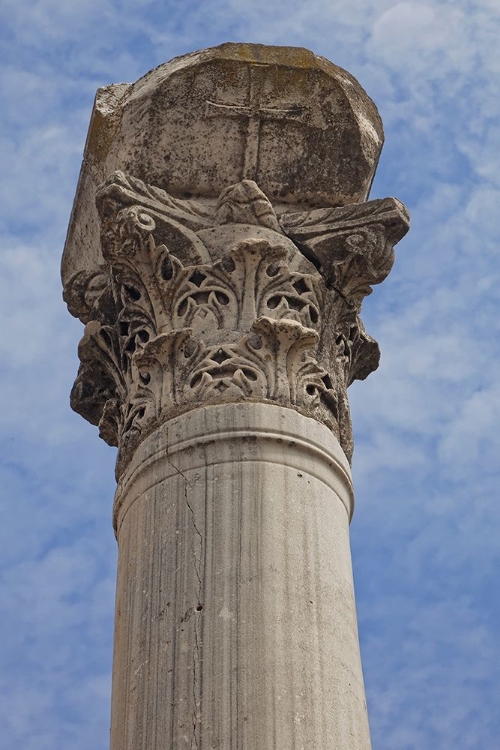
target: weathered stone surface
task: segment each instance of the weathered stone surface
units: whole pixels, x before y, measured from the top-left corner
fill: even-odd
[[[273,203],[291,203],[297,207],[338,206],[366,200],[383,142],[382,124],[375,106],[351,74],[305,49],[229,43],[174,59],[156,68],[134,84],[113,85],[97,91],[78,188],[69,229],[63,263],[63,281],[82,269],[91,270],[101,262],[99,242],[99,222],[95,207],[95,190],[113,171],[122,170],[177,197],[217,198],[226,187],[246,179],[255,181]]]
[[[174,198],[165,192],[119,172],[111,176],[97,192],[97,204],[101,219],[102,253],[106,264],[90,274],[81,271],[64,291],[70,310],[88,324],[78,352],[82,363],[72,395],[72,407],[99,428],[105,441],[120,448],[117,470],[119,475],[139,444],[156,426],[180,413],[209,403],[255,401],[283,404],[322,421],[333,430],[349,459],[352,453],[352,436],[346,390],[355,378],[363,379],[378,366],[378,346],[365,332],[358,315],[363,298],[388,274],[394,260],[393,245],[407,230],[407,215],[400,202],[390,199],[335,209],[319,209],[277,217],[270,201],[252,180],[225,188],[214,207]]]
[[[349,464],[353,445],[346,387],[376,369],[380,351],[359,320],[363,298],[388,275],[394,260],[393,247],[408,230],[408,213],[397,199],[366,200],[382,143],[382,127],[373,103],[349,74],[306,50],[230,44],[170,61],[134,84],[109,87],[98,92],[63,260],[64,297],[71,312],[86,325],[79,349],[81,364],[71,397],[72,407],[99,428],[102,439],[119,448],[114,520],[119,547],[111,750],[171,750],[209,748],[220,750],[369,750],[370,744],[358,643],[348,533],[353,504]]]
[[[370,750],[370,741],[359,651],[349,543],[349,522],[353,501],[349,466],[334,436],[321,423],[279,406],[247,403],[208,406],[167,422],[142,443],[118,485],[115,502],[115,522],[120,551],[118,575],[112,722],[112,750],[174,750],[212,748],[219,750]]]

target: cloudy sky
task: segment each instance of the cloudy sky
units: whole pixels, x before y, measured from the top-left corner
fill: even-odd
[[[111,527],[114,451],[98,439],[96,430],[69,410],[68,396],[77,368],[76,348],[83,327],[66,312],[61,299],[59,265],[95,89],[112,82],[133,81],[153,67],[177,55],[228,40],[306,46],[352,72],[376,102],[385,123],[386,143],[371,197],[397,196],[410,207],[413,230],[398,247],[396,266],[388,280],[366,301],[363,320],[382,347],[380,370],[350,390],[357,447],[353,466],[358,500],[352,535],[361,641],[374,750],[490,750],[499,747],[500,640],[499,636],[500,440],[499,324],[500,170],[500,6],[497,0],[280,0],[3,0],[0,15],[2,129],[0,147],[3,175],[0,187],[0,292],[5,336],[0,340],[1,409],[0,640],[0,738],[4,750],[107,750],[116,546]]]

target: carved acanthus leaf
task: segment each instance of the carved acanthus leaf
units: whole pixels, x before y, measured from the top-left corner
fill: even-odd
[[[212,219],[213,209],[200,202],[191,200],[177,199],[162,189],[145,183],[139,179],[120,171],[116,171],[98,188],[96,195],[96,204],[102,216],[104,202],[113,201],[122,208],[128,206],[139,205],[151,213],[171,219],[194,231],[212,225]]]
[[[315,262],[328,285],[338,290],[341,295],[359,310],[364,297],[371,293],[371,285],[381,283],[391,270],[394,259],[393,246],[407,233],[409,226],[408,214],[402,203],[392,197],[338,208],[313,210],[305,213],[292,213],[281,215],[280,222],[285,233]]]
[[[207,330],[207,319],[218,328],[238,330],[248,330],[257,318],[264,315],[278,319],[285,318],[296,320],[308,327],[317,325],[319,318],[319,286],[314,276],[291,272],[284,260],[287,251],[279,246],[271,246],[266,240],[249,240],[235,245],[223,259],[210,266],[205,265],[186,270],[189,274],[183,286],[178,285],[173,295],[174,302],[172,312],[174,325],[192,325],[199,330]]]
[[[224,258],[213,263],[185,266],[163,245],[155,245],[151,218],[135,205],[117,212],[111,239],[105,237],[105,255],[110,267],[111,287],[117,313],[114,325],[106,325],[96,320],[89,322],[79,350],[82,366],[73,393],[73,407],[93,422],[99,424],[101,435],[108,443],[120,445],[121,464],[144,435],[165,419],[188,408],[221,400],[255,399],[290,405],[309,413],[318,411],[319,418],[334,426],[337,408],[334,390],[314,356],[319,336],[322,283],[318,277],[289,270],[286,249],[257,238],[237,243]],[[107,385],[93,400],[85,395],[97,390],[97,383]]]
[[[110,279],[108,266],[102,265],[91,271],[81,271],[76,273],[65,286],[63,292],[63,298],[66,303],[71,314],[86,323],[95,316],[98,306],[103,304],[105,297],[107,301],[107,313],[112,315],[109,305],[113,306],[112,296],[105,294],[110,291]]]
[[[270,202],[254,182],[248,180],[224,190],[215,209],[190,201],[182,201],[122,173],[115,173],[98,191],[103,256],[106,264],[92,273],[77,273],[64,293],[71,310],[87,323],[79,351],[81,365],[71,398],[73,408],[96,425],[107,443],[119,446],[118,475],[141,440],[164,421],[188,409],[222,401],[254,400],[287,405],[326,423],[336,434],[349,459],[352,452],[352,435],[346,389],[354,379],[363,379],[378,366],[378,345],[365,332],[358,313],[363,297],[390,272],[394,245],[407,229],[407,216],[401,204],[393,199],[334,209],[323,209],[281,216],[281,230]],[[315,264],[299,258],[301,252]],[[241,222],[233,230],[228,224]]]
[[[127,373],[122,366],[119,347],[117,330],[115,326],[105,326],[94,319],[86,325],[84,335],[79,345],[78,352],[81,363],[76,381],[72,390],[70,400],[72,408],[93,424],[99,425],[104,412],[110,402],[122,403],[126,400],[128,393]],[[105,440],[112,445],[118,445],[118,435],[108,431]]]
[[[116,172],[98,189],[96,200],[101,221],[101,248],[106,261],[119,254],[133,253],[134,242],[141,242],[141,233],[148,232],[153,234],[156,244],[164,244],[175,248],[176,255],[182,262],[189,263],[207,262],[211,259],[206,248],[196,232],[211,225],[212,221],[207,218],[214,211],[193,201],[184,201],[174,198],[164,191],[153,187],[120,172]]]
[[[272,205],[268,198],[252,180],[244,180],[238,184],[230,186],[223,191],[219,197],[214,216],[216,223],[221,224],[233,223],[258,225],[266,227],[279,233],[282,231]]]
[[[277,319],[286,317],[300,322],[307,327],[317,327],[319,322],[321,291],[320,279],[310,274],[292,272],[284,260],[287,255],[286,249],[278,245],[273,246],[266,240],[254,239],[238,243],[220,260],[213,263],[184,266],[164,245],[156,245],[152,234],[153,228],[149,216],[135,206],[118,212],[115,220],[112,241],[104,241],[106,257],[111,266],[114,289],[120,311],[118,319],[123,329],[138,318],[150,337],[169,330],[191,326],[201,334],[212,329],[248,330],[257,318],[264,314]]]
[[[336,360],[339,373],[346,389],[355,380],[363,380],[378,367],[380,356],[380,350],[377,342],[367,334],[358,315],[350,313],[339,320],[336,330]]]

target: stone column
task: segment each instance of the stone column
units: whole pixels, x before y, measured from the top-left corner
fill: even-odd
[[[71,398],[73,408],[97,426],[107,443],[118,446],[114,522],[119,548],[112,711],[111,750],[231,750],[369,750],[370,744],[358,640],[349,541],[353,496],[350,472],[352,437],[346,389],[355,378],[363,379],[377,367],[379,351],[358,318],[363,298],[391,271],[394,244],[407,232],[408,220],[404,207],[395,199],[366,201],[383,140],[381,121],[372,102],[350,74],[305,50],[229,44],[173,60],[131,85],[112,86],[98,91],[63,261],[64,294],[70,310],[87,326],[79,348],[81,365]]]

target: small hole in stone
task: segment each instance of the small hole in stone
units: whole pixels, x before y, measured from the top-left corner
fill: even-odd
[[[126,284],[125,289],[125,290],[130,299],[134,301],[137,301],[141,299],[141,293],[137,289],[132,286]]]
[[[270,309],[275,309],[279,304],[281,300],[281,296],[275,296],[271,298],[270,298],[267,303],[267,307]]]
[[[206,276],[197,269],[194,273],[190,276],[189,281],[198,287],[200,287],[203,282],[206,278]]]
[[[196,303],[201,305],[203,304],[207,304],[209,300],[210,294],[209,292],[205,292],[201,292],[193,293],[193,297],[192,297],[196,302]]]
[[[196,607],[196,611],[199,612],[201,612],[203,609],[203,605],[199,604]]]
[[[196,343],[192,340],[187,342],[184,348],[184,354],[185,358],[188,358],[193,355],[196,350]]]
[[[162,277],[165,281],[169,281],[173,275],[173,268],[172,264],[168,256],[163,259],[161,266],[161,273]]]
[[[221,292],[217,291],[215,293],[218,302],[224,306],[229,304],[229,297],[225,294]]]
[[[202,378],[202,374],[200,373],[195,374],[195,375],[190,382],[190,388],[194,388],[200,383]]]
[[[315,308],[311,307],[309,308],[311,320],[313,324],[316,324],[318,321],[318,314]]]
[[[245,376],[248,380],[253,382],[257,381],[257,376],[255,372],[249,369],[245,368],[243,370]]]
[[[274,264],[269,265],[266,272],[269,277],[273,277],[274,276],[278,273],[279,269],[279,268],[278,264],[272,263]]]
[[[333,388],[333,384],[331,379],[329,375],[326,375],[322,377],[322,380],[325,385],[325,386],[327,389],[331,389]]]
[[[293,284],[293,286],[299,294],[302,294],[309,290],[309,288],[304,279],[299,279],[298,281]]]
[[[217,364],[221,364],[232,357],[228,354],[222,349],[218,349],[217,352],[210,357],[211,360],[216,362]]]
[[[235,265],[234,260],[230,257],[225,257],[222,261],[222,266],[226,272],[231,273],[235,270]]]
[[[291,298],[287,298],[288,305],[290,309],[296,310],[299,311],[304,307],[304,303],[302,301],[289,297]]]

